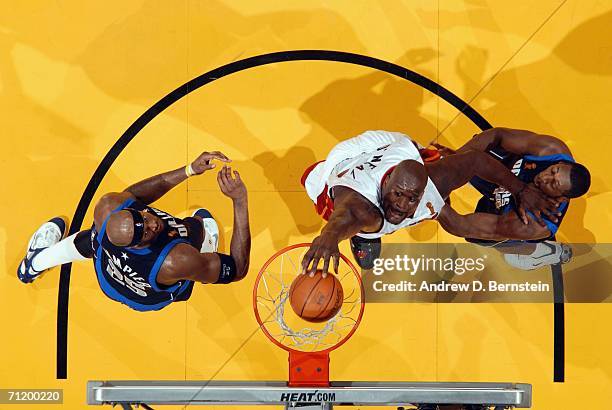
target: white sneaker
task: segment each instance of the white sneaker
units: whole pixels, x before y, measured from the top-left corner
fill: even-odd
[[[56,244],[64,238],[66,231],[66,221],[60,217],[55,217],[50,220],[37,229],[30,239],[27,252],[24,258],[18,267],[17,274],[18,278],[24,283],[30,283],[42,275],[43,271],[36,271],[32,266],[32,262],[35,256],[45,249]]]
[[[512,254],[504,254],[504,258],[508,264],[522,270],[533,270],[544,266],[548,266],[559,263],[563,264],[569,262],[572,257],[572,249],[569,245],[551,241],[545,241],[537,243],[536,248],[530,255]]]
[[[192,216],[197,216],[201,217],[203,221],[204,231],[204,237],[200,251],[200,253],[211,253],[216,252],[218,248],[219,236],[219,229],[217,223],[210,212],[207,209],[201,208],[194,212]]]

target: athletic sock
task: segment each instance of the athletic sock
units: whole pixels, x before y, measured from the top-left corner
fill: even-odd
[[[76,233],[45,249],[35,256],[32,262],[32,268],[39,273],[49,268],[71,262],[89,259],[82,255],[77,249],[74,243],[75,238],[80,233]]]

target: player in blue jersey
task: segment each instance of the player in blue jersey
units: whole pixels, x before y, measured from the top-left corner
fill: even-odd
[[[553,136],[537,134],[529,131],[505,128],[493,128],[476,135],[456,152],[461,153],[472,150],[485,152],[502,163],[523,182],[534,185],[549,197],[556,199],[559,203],[556,216],[541,215],[537,213],[528,215],[539,223],[524,224],[516,213],[516,205],[511,195],[504,189],[479,178],[473,178],[470,182],[483,196],[479,201],[473,214],[459,215],[449,204],[444,207],[438,219],[445,230],[452,234],[466,238],[470,242],[495,246],[506,253],[506,260],[515,266],[524,269],[532,269],[545,264],[565,262],[571,258],[571,250],[568,246],[554,241],[555,235],[567,211],[570,199],[584,195],[590,187],[590,173],[583,165],[576,163],[567,145]],[[449,155],[455,152],[443,146],[438,146],[444,154]]]
[[[31,238],[26,255],[18,269],[18,278],[25,283],[30,283],[51,267],[75,261],[93,258],[97,278],[101,288],[108,297],[139,311],[159,310],[173,302],[188,300],[195,282],[208,283],[230,283],[243,279],[249,270],[250,236],[246,187],[237,172],[224,165],[216,176],[221,191],[233,201],[234,213],[234,226],[229,255],[217,252],[218,227],[208,210],[198,209],[192,217],[180,219],[149,205],[189,177],[202,174],[215,167],[213,160],[229,163],[229,159],[220,152],[205,152],[189,165],[144,180],[129,187],[125,191],[105,194],[97,203],[94,212],[94,223],[91,229],[82,231],[62,240],[66,230],[66,223],[60,218],[54,218],[41,226]]]

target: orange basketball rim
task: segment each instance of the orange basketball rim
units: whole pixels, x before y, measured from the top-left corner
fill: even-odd
[[[337,278],[341,281],[344,291],[344,298],[340,311],[333,317],[322,323],[307,322],[295,314],[291,308],[285,309],[288,304],[289,289],[292,282],[300,273],[300,262],[311,243],[300,243],[281,249],[268,259],[257,275],[253,290],[253,306],[256,319],[264,333],[274,344],[289,352],[289,386],[297,387],[304,386],[320,387],[329,386],[329,353],[347,342],[355,332],[361,321],[365,306],[365,297],[360,274],[351,261],[341,253]]]

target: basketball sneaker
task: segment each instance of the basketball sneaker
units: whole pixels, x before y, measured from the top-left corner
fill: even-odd
[[[194,212],[192,216],[197,216],[201,217],[203,221],[204,231],[204,237],[200,251],[200,253],[211,253],[216,252],[218,248],[219,236],[219,229],[217,223],[210,212],[207,209],[201,208]]]
[[[32,267],[32,263],[35,257],[42,251],[56,244],[63,239],[66,233],[66,221],[60,217],[55,217],[50,220],[37,229],[30,239],[28,244],[28,248],[25,256],[18,268],[17,273],[18,278],[24,283],[30,283],[42,275],[47,270],[37,271]]]
[[[572,249],[569,245],[552,241],[545,241],[537,243],[536,248],[530,255],[514,254],[504,254],[504,258],[507,263],[512,266],[522,270],[533,270],[545,266],[557,264],[564,264],[570,261],[573,253]]]
[[[351,250],[358,265],[363,269],[368,270],[373,268],[375,259],[379,258],[381,251],[381,238],[371,239],[367,239],[357,236],[353,236],[350,240]]]

